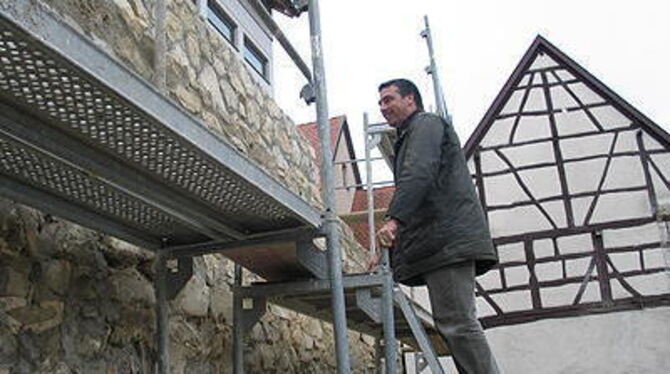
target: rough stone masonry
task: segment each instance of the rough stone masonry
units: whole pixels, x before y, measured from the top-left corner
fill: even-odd
[[[30,373],[87,374],[153,373],[155,324],[153,280],[153,253],[4,199],[0,199],[0,374]],[[166,26],[167,94],[190,113],[200,118],[213,131],[256,162],[290,189],[316,206],[322,206],[313,151],[273,100],[255,81],[227,44],[198,16],[196,6],[190,0],[168,0]],[[217,254],[195,258],[193,277],[170,304],[170,336],[172,373],[226,373],[232,371],[232,263]],[[155,23],[152,18],[155,0],[26,0],[40,6],[48,6],[70,24],[148,81],[154,75]],[[331,325],[270,304],[268,312],[248,336],[245,357],[247,371],[257,373],[324,373],[336,370]],[[354,372],[369,372],[373,365],[373,338],[352,332],[349,334]],[[358,246],[347,226],[341,224],[346,271],[361,271],[364,263],[364,250]]]

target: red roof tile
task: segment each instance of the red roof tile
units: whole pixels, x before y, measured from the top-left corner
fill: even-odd
[[[321,144],[318,131],[318,127],[316,122],[309,122],[311,123],[301,124],[296,126],[300,134],[307,139],[314,150],[317,158],[318,166],[320,166],[322,154],[321,149]],[[334,154],[342,127],[346,118],[343,114],[342,116],[335,117],[330,119],[330,132],[331,150]]]
[[[386,186],[382,187],[373,188],[374,204],[375,210],[382,209],[387,209],[393,197],[395,190],[395,186]],[[349,224],[358,242],[365,248],[369,248],[369,233],[367,220],[351,223]],[[355,192],[354,199],[352,203],[352,213],[357,212],[363,212],[367,210],[367,190],[360,189]],[[377,231],[383,223],[380,219],[375,224]]]
[[[387,209],[393,197],[395,190],[395,186],[384,186],[384,187],[373,188],[374,204],[374,209]],[[367,210],[367,190],[362,189],[356,191],[354,197],[351,210],[353,212],[358,212]]]
[[[370,245],[369,240],[369,235],[368,224],[365,222],[354,223],[349,225],[356,239],[363,248],[369,249]],[[383,222],[380,221],[375,223],[376,229],[375,233],[380,229]]]

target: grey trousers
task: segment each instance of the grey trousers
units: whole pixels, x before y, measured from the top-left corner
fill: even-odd
[[[499,374],[499,369],[487,341],[481,326],[476,317],[475,296],[475,271],[473,262],[467,262],[438,269],[424,275],[427,285],[435,324],[438,330],[447,343],[460,374]]]

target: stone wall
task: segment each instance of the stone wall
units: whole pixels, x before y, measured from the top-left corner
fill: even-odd
[[[208,128],[253,160],[293,191],[315,205],[321,205],[320,193],[314,181],[318,180],[317,169],[313,165],[313,149],[298,133],[293,122],[286,116],[269,95],[250,75],[249,69],[229,45],[199,14],[192,0],[166,0],[168,5],[166,24],[167,48],[165,57],[168,95],[190,113],[201,119]],[[58,12],[70,23],[149,82],[154,79],[155,23],[152,16],[155,0],[25,0],[37,3],[45,3]]]
[[[120,241],[9,201],[0,199],[0,374],[29,373],[152,373],[155,360],[155,323],[153,281],[153,254]],[[167,35],[167,79],[169,96],[289,188],[316,206],[321,206],[311,147],[295,130],[291,121],[249,75],[247,69],[226,44],[198,15],[190,0],[168,0]],[[231,373],[232,325],[232,264],[218,254],[195,258],[194,276],[170,304],[170,347],[172,373]],[[70,23],[147,80],[154,79],[155,32],[152,17],[154,2],[149,0],[27,0],[39,6],[46,4]],[[326,373],[335,371],[332,325],[271,305],[268,311],[248,336],[245,360],[248,372]],[[365,335],[349,333],[354,372],[367,372],[373,364],[373,339]],[[361,271],[365,256],[345,224],[341,226],[346,271]]]

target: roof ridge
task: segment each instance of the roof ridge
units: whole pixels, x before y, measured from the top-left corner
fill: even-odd
[[[625,115],[630,115],[642,127],[648,130],[654,138],[670,147],[670,134],[620,96],[578,63],[538,33],[533,41],[501,89],[483,117],[463,147],[467,159],[471,156],[476,146],[487,132],[495,121],[495,117],[509,100],[514,88],[522,78],[524,74],[539,54],[546,53],[559,64],[567,69],[586,85],[604,98]]]

